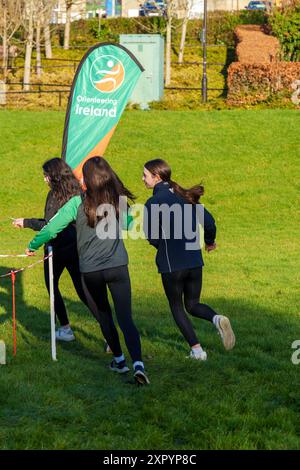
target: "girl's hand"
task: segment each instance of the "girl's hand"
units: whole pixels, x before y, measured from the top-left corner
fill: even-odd
[[[27,248],[26,247],[25,254],[28,256],[35,256],[35,252],[33,251],[31,251]]]
[[[213,245],[205,245],[205,250],[208,252],[215,250],[217,247],[216,243],[211,244]]]
[[[12,223],[15,227],[20,228],[24,228],[24,219],[22,218],[16,218],[18,219],[14,219]]]

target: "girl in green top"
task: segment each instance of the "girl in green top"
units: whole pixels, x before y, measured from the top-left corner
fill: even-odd
[[[134,376],[137,383],[142,385],[149,384],[149,380],[145,373],[141,352],[140,336],[132,318],[131,305],[131,288],[128,270],[128,256],[124,245],[119,226],[123,216],[119,209],[119,199],[122,195],[133,201],[134,196],[123,184],[103,157],[94,157],[86,161],[83,167],[83,182],[86,189],[85,197],[76,196],[68,201],[30,243],[26,251],[26,255],[31,255],[43,244],[54,238],[72,221],[76,221],[77,243],[80,270],[86,287],[94,303],[97,307],[96,316],[100,324],[102,332],[114,355],[114,359],[110,365],[110,369],[119,373],[129,372],[121,347],[117,330],[115,326],[109,305],[107,294],[107,286],[111,293],[119,325],[123,333],[126,345],[133,362]],[[110,209],[116,216],[111,218]]]

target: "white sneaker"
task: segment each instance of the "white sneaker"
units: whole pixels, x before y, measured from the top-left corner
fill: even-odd
[[[226,350],[230,350],[234,347],[235,343],[235,336],[233,331],[229,320],[226,316],[220,315],[218,321],[216,325],[216,327],[220,335],[223,342],[224,347]]]
[[[196,355],[193,349],[191,349],[190,354],[188,357],[192,359],[204,361],[208,360],[207,359],[207,353],[203,350],[198,354]]]
[[[68,342],[76,340],[75,339],[75,337],[71,328],[67,328],[61,327],[56,331],[56,340],[60,341],[64,341]]]

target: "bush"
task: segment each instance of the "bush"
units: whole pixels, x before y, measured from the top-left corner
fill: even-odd
[[[236,42],[236,54],[238,62],[257,63],[263,62],[266,63],[277,60],[280,54],[280,47],[278,39],[263,32],[260,26],[254,25],[243,25],[236,28],[235,32]]]
[[[141,17],[137,18],[109,18],[101,19],[99,28],[98,19],[82,20],[72,23],[71,30],[71,46],[91,46],[95,41],[109,41],[118,42],[119,38],[119,34],[154,34],[158,33],[164,35],[166,30],[166,19],[163,17]],[[263,12],[257,11],[245,11],[239,12],[209,12],[208,17],[207,39],[209,44],[233,44],[234,40],[234,29],[237,25],[250,23],[255,24],[266,24],[266,16]],[[199,42],[202,25],[202,20],[190,20],[188,24],[187,35],[187,42]],[[173,25],[173,42],[177,44],[180,40],[182,20],[174,20]]]
[[[283,54],[284,60],[291,61],[300,61],[300,2],[296,6],[274,11],[269,18],[269,23],[273,32],[279,40],[280,42]]]
[[[262,63],[246,63],[236,62],[231,64],[228,70],[228,102],[231,104],[256,103],[264,101],[272,96],[283,92],[290,96],[293,91],[292,82],[300,78],[300,63],[275,62],[270,64]]]

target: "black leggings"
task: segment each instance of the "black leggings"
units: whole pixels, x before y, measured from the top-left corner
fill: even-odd
[[[216,314],[216,312],[207,305],[200,303],[199,304],[202,285],[202,268],[192,268],[169,273],[162,273],[162,280],[165,292],[168,299],[172,314],[177,325],[190,346],[200,343],[199,342],[191,322],[186,314],[185,310],[194,317],[202,318],[211,322]],[[183,297],[184,299],[184,306],[183,303]]]
[[[111,293],[118,322],[124,336],[126,345],[133,362],[138,361],[142,361],[140,337],[132,318],[131,303],[131,288],[129,275],[127,266],[120,267],[112,268],[89,273],[83,273],[82,275],[85,286],[93,300],[94,304],[97,308],[96,313],[94,308],[91,308],[92,312],[100,324],[103,335],[112,350],[115,357],[121,356],[122,352],[118,334],[109,304],[107,293],[107,286]]]
[[[79,263],[76,243],[69,246],[62,250],[55,250],[55,246],[53,249],[53,272],[54,294],[54,301],[55,313],[61,325],[64,326],[69,323],[65,305],[59,289],[59,280],[65,268],[67,269],[72,279],[76,291],[81,301],[87,305],[87,301],[86,296],[83,290],[79,268]],[[49,293],[49,268],[48,259],[44,263],[44,271],[45,283]],[[46,256],[49,253],[45,253]]]

